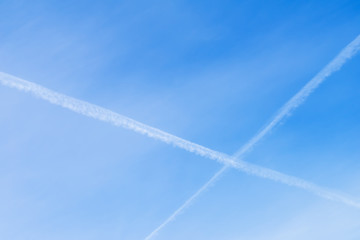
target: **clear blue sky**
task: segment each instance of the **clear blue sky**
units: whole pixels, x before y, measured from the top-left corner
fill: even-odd
[[[279,108],[337,54],[346,45],[360,33],[360,1],[164,1],[36,1],[1,0],[0,5],[0,71],[12,74],[71,96],[91,102],[210,148],[232,154],[269,121]],[[0,238],[16,240],[28,239],[47,240],[143,239],[200,187],[220,168],[220,164],[126,130],[79,115],[12,89],[0,86]],[[322,199],[307,192],[231,170],[175,220],[160,232],[156,239],[262,240],[333,239],[354,240],[360,238],[360,210]],[[360,54],[332,76],[288,119],[247,154],[244,160],[287,173],[348,194],[360,199]]]

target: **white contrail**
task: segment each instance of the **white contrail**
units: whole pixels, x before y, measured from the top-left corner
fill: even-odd
[[[304,189],[322,197],[336,201],[338,201],[360,209],[360,203],[345,196],[326,189],[304,180],[253,164],[240,160],[220,152],[215,151],[175,136],[155,128],[149,126],[101,107],[58,93],[34,83],[0,72],[0,83],[6,86],[31,93],[49,102],[63,107],[84,115],[90,117],[132,130],[167,143],[208,158],[216,160],[226,165],[222,168],[232,167],[249,174],[279,182],[292,186]],[[211,179],[217,178],[223,170],[222,170]],[[210,185],[211,181],[200,191],[202,191]]]
[[[292,186],[298,187],[309,191],[326,198],[342,202],[355,207],[360,208],[360,203],[321,187],[315,185],[299,178],[294,177],[269,169],[237,159],[228,155],[202,146],[183,139],[160,130],[149,126],[101,107],[61,94],[36,84],[13,76],[5,73],[0,72],[0,83],[5,86],[28,92],[53,104],[58,105],[84,115],[90,117],[106,122],[112,123],[113,125],[123,127],[175,146],[208,158],[213,159],[225,164],[224,168],[231,167],[235,168],[249,174],[277,181]]]
[[[342,202],[346,204],[360,208],[360,204],[344,196],[325,189],[308,182],[304,180],[252,164],[246,162],[235,158],[241,155],[249,149],[277,124],[280,120],[303,101],[305,97],[311,93],[324,79],[343,65],[347,59],[354,55],[359,49],[360,36],[347,47],[323,70],[308,84],[301,90],[302,94],[298,94],[287,104],[267,127],[252,139],[250,141],[251,144],[247,144],[235,154],[234,158],[227,155],[188,141],[144,124],[106,109],[50,90],[37,84],[0,72],[0,81],[3,85],[27,92],[29,92],[38,97],[55,104],[92,118],[111,123],[116,126],[120,126],[162,141],[202,156],[219,161],[225,165],[224,169],[230,166],[238,169],[250,174],[280,182],[291,186],[295,186],[309,191],[326,198]],[[216,179],[224,170],[220,170],[221,172],[215,175],[212,179]],[[210,185],[211,180],[200,192]]]
[[[349,44],[328,64],[283,106],[271,121],[260,131],[236,152],[233,156],[236,162],[240,158],[247,152],[287,116],[302,103],[323,81],[333,73],[337,71],[351,58],[360,50],[360,35],[359,35]],[[217,172],[194,194],[169,217],[158,227],[145,238],[147,240],[154,236],[165,226],[169,223],[186,208],[204,191],[216,181],[225,171],[230,166],[225,165]],[[313,186],[311,191],[315,190],[317,187]]]

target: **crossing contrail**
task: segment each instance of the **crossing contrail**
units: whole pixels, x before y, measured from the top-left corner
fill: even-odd
[[[202,146],[149,126],[96,105],[61,94],[36,84],[13,76],[5,73],[0,72],[0,84],[30,93],[36,96],[51,103],[68,109],[83,115],[97,119],[102,121],[111,123],[116,126],[126,128],[153,138],[208,158],[216,160],[224,164],[223,170],[229,167],[235,168],[248,174],[279,182],[306,190],[324,198],[340,202],[360,209],[360,203],[342,194],[339,194],[334,191],[316,185],[305,180],[276,171],[243,161],[222,153]],[[201,192],[212,183],[210,182],[201,189]],[[216,174],[212,179],[214,179],[221,174],[222,169],[220,173]]]
[[[56,92],[36,84],[13,76],[5,73],[0,72],[0,84],[6,86],[30,93],[53,104],[58,105],[83,115],[106,122],[108,122],[114,125],[129,129],[147,136],[164,142],[205,157],[216,160],[225,165],[224,168],[232,167],[249,174],[279,182],[292,186],[304,189],[325,198],[341,202],[360,209],[360,203],[341,194],[338,194],[331,190],[326,189],[304,180],[253,164],[237,159],[228,155],[205,147],[186,140],[149,126],[96,105],[67,96]]]
[[[268,124],[244,145],[232,156],[235,161],[240,161],[239,159],[247,152],[276,126],[283,120],[290,115],[292,111],[302,104],[309,95],[328,77],[333,73],[337,71],[360,50],[360,35],[359,35],[350,43],[329,63],[298,92],[287,102],[284,105],[275,116]],[[153,237],[164,227],[169,223],[186,208],[204,191],[216,181],[230,166],[225,165],[217,172],[196,192],[158,227],[145,238],[145,240],[151,239]],[[308,190],[315,193],[315,189],[319,190],[318,187],[311,186]]]

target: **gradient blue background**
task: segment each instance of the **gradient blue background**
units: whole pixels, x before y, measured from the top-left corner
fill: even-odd
[[[231,155],[273,117],[278,109],[342,49],[360,33],[360,1],[164,1],[24,1],[0,1],[0,70],[40,84],[52,89],[99,105],[184,138]],[[142,239],[161,223],[220,168],[219,164],[134,133],[68,111],[18,91],[0,86],[0,239],[68,240],[99,239]],[[253,239],[257,240],[288,239],[360,239],[360,210],[322,199],[307,192],[231,170],[179,217],[160,232],[156,239]],[[246,155],[245,160],[291,174],[360,198],[360,81],[360,56],[357,56],[331,77],[287,120]]]

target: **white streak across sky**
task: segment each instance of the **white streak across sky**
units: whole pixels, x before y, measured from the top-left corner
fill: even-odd
[[[156,139],[194,153],[198,155],[212,159],[228,166],[233,167],[246,173],[260,177],[269,179],[306,190],[324,198],[340,202],[360,209],[360,203],[343,195],[298,178],[237,159],[228,155],[205,147],[152,127],[139,122],[109,110],[93,104],[67,96],[56,92],[39,85],[8,74],[0,72],[0,84],[6,86],[30,93],[53,104],[66,108],[80,114],[140,133],[154,139]],[[302,95],[296,95],[293,99],[289,101],[294,103],[288,107],[287,103],[277,116],[283,117],[275,117],[273,121],[266,127],[247,144],[234,156],[238,156],[249,149],[277,124],[284,116],[288,115],[290,111],[300,104],[325,78],[338,69],[359,50],[360,42],[360,35],[351,43],[326,67],[315,78],[323,80],[311,81],[313,83],[306,85]]]
[[[244,162],[239,158],[242,158],[244,154],[253,148],[256,143],[257,143],[285,118],[290,115],[292,111],[302,104],[311,93],[328,77],[333,73],[337,71],[360,50],[360,35],[359,35],[350,43],[329,63],[317,74],[299,91],[287,102],[284,105],[270,122],[236,152],[232,157],[235,161]],[[204,191],[216,181],[229,167],[229,165],[225,165],[217,172],[196,192],[160,225],[147,236],[145,240],[151,239],[153,237],[164,227],[169,223],[186,208]],[[317,187],[311,184],[302,182],[304,184],[294,184],[295,186],[306,189],[318,195],[331,199],[341,201],[343,201],[334,196],[328,195]],[[290,182],[299,183],[298,179],[288,179],[284,176],[279,176],[278,180],[285,183],[279,179],[287,179],[286,184],[291,185]],[[270,174],[271,176],[278,175],[274,173],[274,175]],[[276,179],[271,177],[272,181]]]
[[[299,178],[284,174],[277,171],[266,168],[240,160],[236,161],[233,157],[225,154],[202,146],[186,140],[149,126],[96,105],[80,100],[61,94],[36,84],[13,76],[5,73],[0,72],[0,83],[5,86],[31,93],[36,96],[53,104],[60,106],[89,117],[113,124],[113,125],[129,129],[147,136],[164,142],[205,157],[219,161],[219,162],[237,169],[249,174],[279,182],[292,186],[304,189],[325,198],[341,202],[360,209],[360,203],[335,192],[316,185]]]

